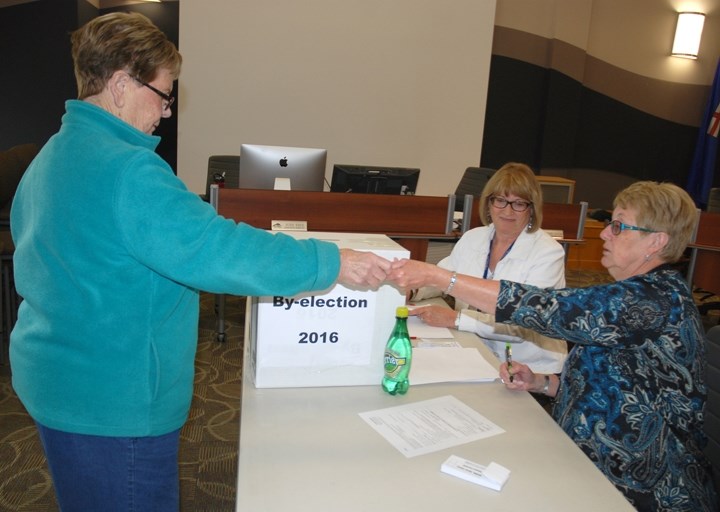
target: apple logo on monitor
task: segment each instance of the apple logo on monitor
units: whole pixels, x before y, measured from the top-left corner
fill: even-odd
[[[288,161],[287,157],[284,157],[279,160],[279,165],[282,167],[287,167],[288,165]]]

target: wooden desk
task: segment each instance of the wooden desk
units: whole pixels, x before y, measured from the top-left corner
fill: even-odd
[[[407,395],[394,397],[384,393],[380,386],[272,389],[256,389],[253,385],[247,349],[251,343],[245,343],[246,353],[244,364],[236,511],[241,512],[312,512],[325,511],[364,512],[387,510],[420,512],[489,510],[496,511],[544,510],[578,512],[634,511],[628,502],[564,433],[529,394],[509,391],[500,383],[466,384],[459,383],[412,386]],[[359,413],[438,397],[453,395],[507,431],[500,435],[422,456],[407,459],[361,419]],[[492,461],[511,469],[511,477],[500,493],[441,473],[440,466],[452,453],[485,465]],[[489,362],[498,363],[476,336],[468,333],[457,333],[462,345],[478,347]]]
[[[691,257],[688,270],[688,279],[692,286],[720,294],[720,273],[718,269],[720,265],[720,213],[712,212],[699,212],[693,243],[688,245],[691,251]]]
[[[567,268],[572,269],[595,270],[605,270],[601,263],[603,247],[603,241],[600,237],[600,234],[604,228],[605,224],[596,220],[587,218],[585,222],[584,237],[584,243],[580,245],[574,245],[569,248]]]
[[[220,215],[264,229],[271,229],[274,220],[301,221],[306,223],[307,231],[320,232],[375,233],[385,234],[410,251],[413,259],[425,260],[429,239],[456,239],[459,234],[453,231],[454,196],[401,196],[374,194],[349,194],[325,192],[242,189],[219,189],[214,185],[211,189],[211,202],[216,201],[215,205]]]

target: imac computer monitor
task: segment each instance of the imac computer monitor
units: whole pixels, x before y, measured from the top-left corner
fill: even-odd
[[[327,155],[327,150],[323,149],[241,144],[238,184],[239,188],[258,189],[283,189],[313,191],[323,191],[325,180],[325,174]]]
[[[416,190],[419,177],[420,169],[412,168],[386,167],[380,167],[336,164],[333,168],[331,187],[331,192],[402,195],[414,195]]]

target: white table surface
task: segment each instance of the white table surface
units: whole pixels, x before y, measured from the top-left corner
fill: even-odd
[[[261,389],[254,388],[246,349],[243,380],[237,496],[237,512],[304,511],[351,512],[389,510],[401,512],[446,511],[573,511],[634,511],[632,507],[528,393],[508,391],[499,381],[489,383],[455,383],[414,386],[403,396],[389,396],[379,386]],[[358,413],[445,396],[454,396],[505,430],[504,434],[408,459],[361,419]],[[451,454],[485,465],[493,461],[510,469],[510,477],[500,493],[440,472],[440,466]],[[459,332],[457,338],[465,346],[476,346],[491,364],[497,365],[497,360],[475,335]]]

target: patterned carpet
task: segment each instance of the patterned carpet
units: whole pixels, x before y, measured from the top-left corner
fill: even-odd
[[[189,420],[182,430],[179,456],[181,503],[181,512],[229,512],[235,510],[235,493],[237,469],[244,313],[244,298],[228,297],[226,303],[227,339],[223,345],[214,340],[214,301],[211,295],[202,295],[201,311],[194,394]],[[11,388],[8,366],[0,366],[0,512],[54,512],[58,510],[46,463],[35,427]]]
[[[223,345],[214,340],[214,296],[204,294],[201,299],[201,311],[194,394],[190,416],[181,433],[180,460],[181,512],[230,512],[235,510],[235,490],[239,429],[244,311],[244,298],[228,297],[226,303],[227,341]],[[10,387],[9,367],[0,365],[0,512],[41,512],[58,510],[47,468],[34,425]],[[611,281],[606,272],[572,270],[567,273],[568,286],[584,286]],[[707,298],[699,291],[695,296],[698,304],[718,298]],[[708,322],[717,322],[717,316],[707,316]]]

